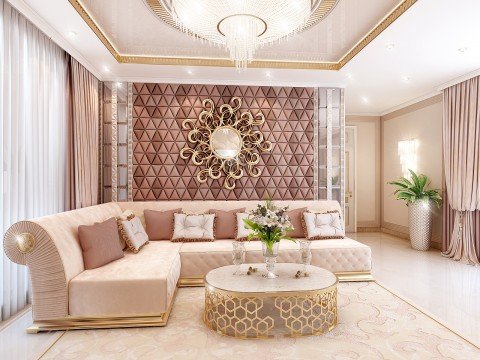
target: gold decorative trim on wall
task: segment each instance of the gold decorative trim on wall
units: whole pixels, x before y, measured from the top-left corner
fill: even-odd
[[[243,177],[245,172],[250,176],[259,177],[262,171],[256,166],[260,161],[260,152],[271,151],[272,143],[264,138],[263,134],[259,130],[254,130],[254,126],[261,126],[265,121],[264,115],[260,112],[254,116],[248,111],[240,113],[241,99],[237,97],[233,97],[230,102],[233,106],[226,104],[220,105],[218,114],[212,99],[205,99],[202,103],[204,110],[199,114],[198,121],[191,119],[185,119],[182,124],[183,130],[190,130],[188,134],[188,141],[196,145],[192,148],[187,146],[180,151],[180,157],[184,159],[191,159],[194,165],[206,167],[197,173],[197,180],[201,183],[205,183],[208,178],[219,179],[223,173],[226,177],[224,181],[224,187],[232,191],[235,187],[235,181]]]
[[[112,201],[118,201],[118,127],[117,88],[116,86],[112,86],[111,93],[111,152],[111,191]]]
[[[254,60],[249,65],[250,68],[268,68],[291,69],[318,70],[339,70],[344,66],[381,33],[411,7],[418,0],[404,0],[394,9],[378,24],[372,29],[338,61],[332,62],[280,61],[282,60]],[[160,65],[195,66],[230,67],[234,67],[233,61],[227,59],[180,57],[169,57],[147,56],[120,54],[116,49],[112,42],[93,19],[79,0],[68,0],[71,4],[104,45],[119,63],[145,64]],[[308,26],[314,25],[329,13],[335,5],[336,1],[330,0],[325,3],[325,9],[319,10],[318,19],[312,21]],[[145,0],[152,7],[149,3],[156,4],[159,0]],[[162,10],[156,7],[153,11],[160,15]],[[333,6],[328,10],[328,6],[332,5],[333,2]]]
[[[133,201],[133,116],[132,118],[133,110],[133,83],[127,83],[127,197],[128,201]]]

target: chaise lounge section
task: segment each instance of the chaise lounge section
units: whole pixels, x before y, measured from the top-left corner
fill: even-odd
[[[153,326],[166,326],[178,286],[201,286],[207,272],[218,267],[231,264],[232,239],[217,239],[212,242],[198,242],[176,243],[168,241],[150,241],[137,255],[126,250],[125,257],[98,268],[86,271],[83,263],[82,252],[78,239],[78,226],[91,224],[120,216],[125,210],[130,210],[144,222],[143,210],[168,210],[180,208],[186,213],[204,213],[211,209],[231,210],[245,207],[248,212],[257,205],[259,201],[170,201],[166,202],[131,202],[109,203],[16,223],[5,234],[4,246],[7,256],[16,263],[28,266],[32,282],[32,302],[34,323],[29,332],[66,329]],[[340,281],[371,281],[371,251],[369,247],[349,238],[344,239],[318,240],[312,242],[312,265],[320,266],[337,274]],[[310,211],[341,211],[337,201],[277,201],[279,206],[289,206],[291,210],[306,207]],[[297,244],[284,240],[280,245],[279,262],[300,262]],[[246,242],[246,263],[263,262],[260,241]]]

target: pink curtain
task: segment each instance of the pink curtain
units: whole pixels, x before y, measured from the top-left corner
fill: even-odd
[[[98,204],[99,200],[99,80],[73,58],[68,55],[69,69],[69,91],[67,95],[69,103],[67,170],[67,188],[66,205],[67,209],[76,209]]]
[[[474,265],[480,265],[480,258],[479,239],[480,231],[478,227],[477,214],[480,209],[480,77],[476,77],[444,90],[443,143],[445,175],[448,202],[445,206],[445,223],[444,230],[449,232],[445,237],[446,250],[443,255],[452,259]],[[454,213],[449,210],[450,206]]]
[[[455,215],[456,211],[449,205],[448,201],[448,197],[446,194],[444,198],[443,211],[443,233],[442,250],[446,252],[450,245],[453,232],[454,232],[455,220]],[[477,256],[480,254],[480,210],[473,211],[473,225],[472,229],[473,233],[473,238],[475,239],[474,244],[476,250]],[[480,260],[480,258],[477,259]]]

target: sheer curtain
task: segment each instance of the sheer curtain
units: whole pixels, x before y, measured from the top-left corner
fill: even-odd
[[[67,54],[20,14],[5,1],[0,0],[0,137],[1,141],[0,152],[0,187],[2,194],[0,201],[0,228],[3,235],[9,226],[17,221],[63,211],[65,206],[67,115]],[[28,302],[29,282],[26,267],[16,265],[8,260],[2,251],[0,258],[0,303],[1,309],[0,320],[4,320],[25,306]]]

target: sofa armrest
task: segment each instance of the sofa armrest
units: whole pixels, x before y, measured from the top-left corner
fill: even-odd
[[[18,264],[26,265],[29,269],[32,286],[32,295],[33,317],[35,321],[64,318],[69,315],[68,302],[69,293],[68,289],[70,280],[85,270],[84,266],[82,252],[78,239],[78,226],[91,224],[103,221],[121,214],[120,207],[115,203],[107,203],[38,218],[28,221],[22,221],[12,225],[5,234],[4,241],[4,249],[9,259]]]
[[[18,264],[25,265],[29,268],[32,286],[33,310],[33,316],[34,320],[43,320],[59,318],[65,318],[68,314],[68,283],[66,278],[65,271],[59,252],[52,238],[44,228],[32,221],[23,221],[13,224],[7,231],[4,238],[4,249],[7,256],[10,260]]]

